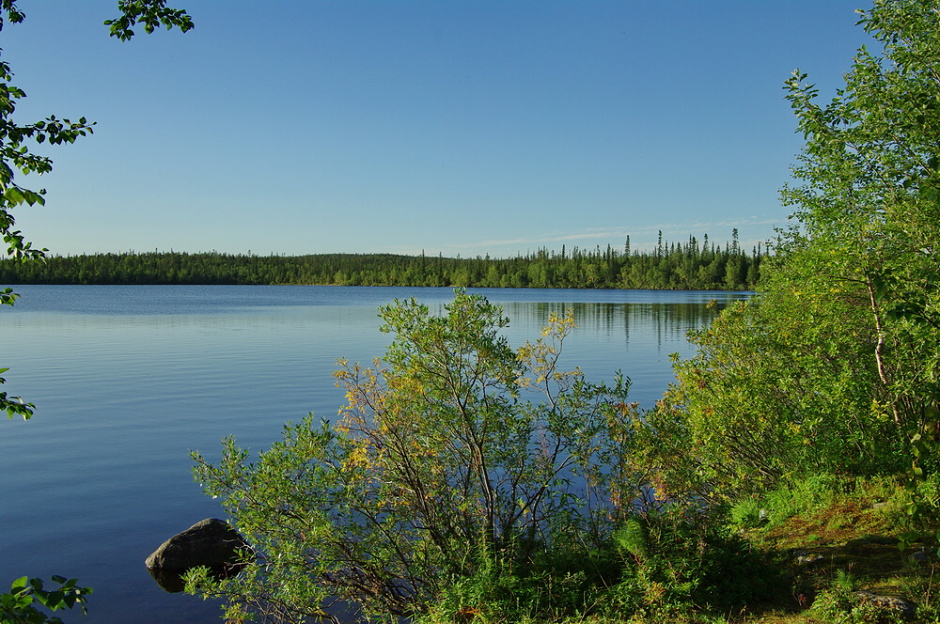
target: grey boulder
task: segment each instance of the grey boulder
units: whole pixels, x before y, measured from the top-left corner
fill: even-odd
[[[236,530],[223,520],[209,518],[200,521],[182,532],[165,541],[146,559],[145,564],[153,577],[162,588],[170,592],[182,591],[184,584],[181,577],[189,569],[200,566],[206,566],[218,577],[226,577],[237,573],[244,557],[241,553],[250,550],[250,546]]]

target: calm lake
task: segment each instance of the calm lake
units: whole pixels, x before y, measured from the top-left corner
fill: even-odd
[[[149,576],[143,560],[164,540],[204,517],[225,517],[217,502],[203,495],[192,479],[189,449],[198,449],[211,459],[220,457],[220,438],[233,434],[242,445],[260,451],[280,436],[282,424],[311,412],[326,418],[334,417],[344,397],[331,378],[337,357],[365,363],[382,354],[391,337],[379,332],[378,306],[414,296],[437,311],[453,297],[450,289],[241,286],[20,286],[17,307],[0,309],[0,367],[9,367],[2,390],[38,405],[32,421],[0,419],[0,583],[5,591],[16,577],[64,575],[94,588],[87,619],[76,613],[61,614],[66,622],[145,624],[218,623],[218,607],[194,597],[163,592]],[[685,332],[708,322],[719,308],[749,295],[742,293],[708,292],[474,289],[500,305],[512,322],[506,334],[514,346],[536,339],[550,312],[572,308],[580,328],[567,341],[562,364],[581,367],[591,379],[611,379],[618,369],[633,380],[632,399],[651,407],[672,380],[670,353],[691,354]]]

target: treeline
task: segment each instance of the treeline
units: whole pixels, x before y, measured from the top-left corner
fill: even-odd
[[[388,286],[415,286],[666,289],[687,290],[752,290],[760,277],[760,265],[767,252],[759,246],[747,254],[739,247],[736,230],[733,241],[722,246],[709,242],[707,234],[701,243],[694,237],[683,243],[661,242],[650,252],[631,251],[628,236],[623,250],[606,249],[549,251],[545,249],[511,258],[420,256],[385,254],[321,254],[297,256],[178,252],[118,253],[47,257],[44,262],[23,263],[8,259],[0,260],[0,284],[293,284]]]

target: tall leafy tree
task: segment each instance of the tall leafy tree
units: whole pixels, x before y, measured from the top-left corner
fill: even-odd
[[[806,143],[794,172],[794,181],[782,190],[783,201],[794,208],[795,228],[783,234],[774,266],[766,267],[760,294],[752,303],[726,311],[717,323],[696,337],[699,355],[678,365],[679,382],[652,420],[663,430],[679,432],[697,452],[695,465],[668,465],[675,479],[686,484],[725,484],[737,489],[756,488],[789,475],[823,470],[856,472],[895,471],[910,461],[910,442],[936,430],[940,344],[940,150],[940,5],[936,0],[875,0],[870,10],[861,12],[861,25],[876,41],[878,53],[859,48],[844,85],[830,101],[821,102],[818,89],[799,71],[785,85]]]
[[[819,277],[856,297],[867,309],[872,341],[869,356],[875,365],[880,383],[877,394],[902,432],[925,425],[937,396],[937,366],[940,361],[940,300],[938,296],[940,223],[940,85],[940,4],[935,0],[876,1],[871,11],[861,13],[863,26],[884,49],[878,57],[863,47],[858,52],[844,88],[826,105],[817,104],[818,92],[799,72],[788,82],[788,96],[807,142],[794,176],[801,183],[784,188],[783,199],[794,207],[803,230],[790,237],[790,248],[796,259],[814,264]]]
[[[9,64],[0,58],[0,233],[6,246],[6,255],[16,260],[28,261],[42,258],[47,250],[34,247],[16,227],[13,211],[18,207],[44,204],[45,190],[31,190],[21,184],[18,177],[33,174],[42,175],[52,171],[52,159],[36,151],[41,144],[59,145],[72,143],[79,138],[92,133],[94,124],[82,117],[76,121],[51,115],[39,121],[23,123],[15,117],[17,101],[26,97],[26,93],[12,83],[13,73]],[[148,34],[161,25],[169,29],[176,27],[185,32],[194,27],[191,17],[183,10],[166,7],[166,0],[118,0],[119,17],[103,22],[110,28],[110,35],[125,41],[136,35],[133,28],[140,24]],[[0,392],[0,410],[6,410],[9,416],[18,415],[29,418],[34,407],[21,399]],[[25,18],[25,14],[19,7],[18,0],[0,0],[0,30],[8,24],[21,23]],[[17,296],[10,288],[0,290],[0,304],[13,305]]]

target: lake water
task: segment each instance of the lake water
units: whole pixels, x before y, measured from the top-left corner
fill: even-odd
[[[382,354],[391,337],[379,332],[378,306],[413,296],[437,310],[453,297],[450,289],[243,286],[21,286],[16,289],[23,297],[14,308],[0,308],[0,367],[10,367],[3,390],[37,404],[33,420],[0,420],[0,584],[5,590],[16,577],[66,575],[94,588],[87,619],[75,612],[62,615],[67,622],[146,624],[218,623],[218,607],[191,596],[164,593],[151,579],[142,561],[164,540],[204,517],[224,517],[218,503],[203,495],[191,477],[190,448],[218,459],[221,437],[234,434],[241,445],[260,451],[280,436],[282,424],[311,412],[332,419],[344,399],[330,377],[338,357],[365,363]],[[747,294],[707,292],[475,289],[503,307],[512,322],[506,333],[513,345],[536,339],[550,312],[572,308],[580,328],[567,341],[562,363],[579,366],[593,379],[611,379],[617,369],[633,379],[632,399],[652,406],[672,379],[669,353],[690,354],[685,332],[709,321],[717,310]]]

